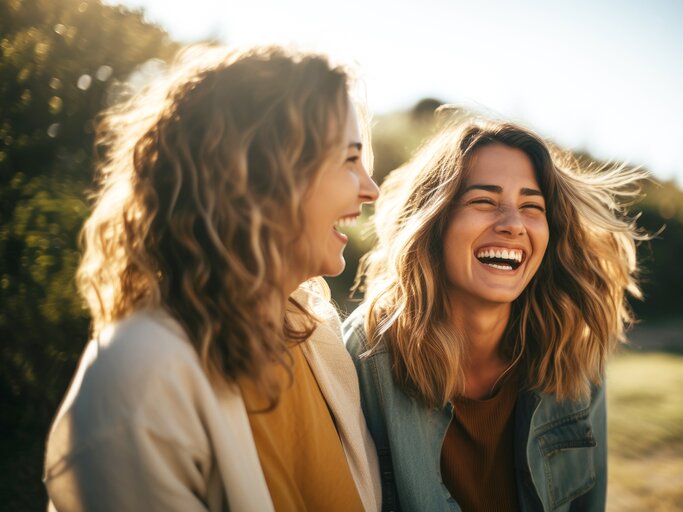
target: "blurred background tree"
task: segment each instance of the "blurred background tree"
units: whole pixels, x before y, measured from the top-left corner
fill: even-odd
[[[98,112],[120,95],[122,84],[132,72],[151,59],[167,60],[178,48],[159,27],[145,23],[142,13],[102,4],[99,0],[3,0],[0,4],[0,341],[0,395],[2,402],[0,422],[0,502],[5,510],[43,510],[46,498],[40,479],[46,432],[88,337],[88,316],[75,289],[74,276],[79,257],[77,235],[88,211],[87,195],[92,186],[93,127]],[[640,248],[645,267],[643,277],[646,302],[634,302],[635,310],[644,323],[673,321],[683,308],[683,267],[674,260],[683,252],[683,193],[672,183],[654,183],[644,184],[647,197],[639,204],[641,225],[653,233],[666,224],[660,236]],[[406,161],[436,128],[434,111],[442,102],[426,97],[409,110],[376,117],[373,131],[376,182],[380,183],[386,174]],[[329,280],[334,298],[344,313],[352,310],[357,303],[348,299],[359,257],[373,244],[369,222],[357,228],[346,251],[347,269],[340,277]],[[451,117],[469,115],[464,111],[453,111]]]
[[[644,184],[644,198],[637,206],[641,213],[638,223],[652,233],[662,231],[650,242],[642,245],[639,253],[643,267],[641,278],[645,295],[645,301],[633,304],[636,313],[646,322],[680,320],[683,309],[683,267],[678,260],[683,254],[683,193],[673,181],[661,182],[654,181]],[[678,348],[683,354],[683,347]]]
[[[44,440],[49,423],[66,388],[88,333],[88,318],[74,287],[74,275],[78,260],[77,236],[88,209],[86,195],[92,180],[91,162],[94,120],[118,84],[140,64],[152,58],[167,58],[175,48],[163,30],[143,22],[142,13],[104,5],[98,1],[64,0],[3,0],[0,4],[0,340],[0,392],[2,399],[0,422],[0,475],[0,502],[5,510],[35,510],[44,507],[45,499],[40,480]]]

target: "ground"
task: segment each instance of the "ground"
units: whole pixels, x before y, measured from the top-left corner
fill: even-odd
[[[683,510],[683,356],[669,353],[641,353],[629,351],[615,357],[608,367],[608,382],[607,386],[609,429],[609,480],[607,508],[608,512],[648,511],[657,512]]]

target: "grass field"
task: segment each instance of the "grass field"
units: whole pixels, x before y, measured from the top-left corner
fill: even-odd
[[[609,431],[609,482],[607,508],[608,512],[637,511],[669,512],[683,509],[683,356],[658,353],[625,353],[616,357],[609,365],[607,386]]]

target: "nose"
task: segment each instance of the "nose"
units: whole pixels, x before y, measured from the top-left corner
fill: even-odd
[[[360,187],[359,196],[363,203],[371,203],[377,200],[379,196],[379,188],[372,178],[370,176],[367,171],[363,168],[361,172],[360,181]]]
[[[526,228],[520,212],[515,208],[505,208],[501,213],[499,218],[494,226],[494,230],[498,233],[505,234],[513,237],[520,236],[526,233]]]

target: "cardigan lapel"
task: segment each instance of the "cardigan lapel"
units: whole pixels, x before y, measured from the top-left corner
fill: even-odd
[[[320,324],[309,339],[302,344],[302,350],[316,379],[322,394],[331,412],[355,483],[364,507],[366,511],[376,511],[380,509],[381,501],[381,491],[379,477],[379,467],[375,447],[366,425],[360,404],[360,394],[356,371],[351,359],[342,342],[338,319],[335,326],[325,323]]]
[[[332,415],[357,489],[366,511],[378,511],[381,506],[381,492],[377,454],[361,409],[358,379],[354,364],[343,343],[341,333],[341,325],[337,311],[324,297],[314,292],[299,289],[294,297],[309,309],[320,321],[309,339],[302,343],[302,350]]]
[[[309,340],[302,344],[302,349],[331,412],[339,433],[355,430],[352,426],[360,420],[360,397],[355,368],[338,334],[327,324],[320,324]]]

